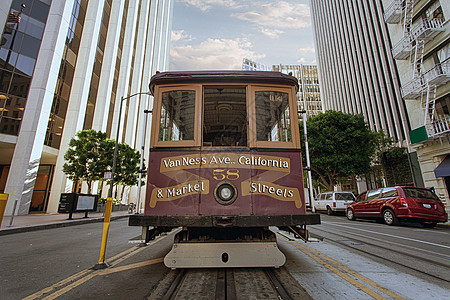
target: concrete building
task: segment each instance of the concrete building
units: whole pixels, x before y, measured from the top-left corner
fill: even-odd
[[[251,71],[272,71],[272,68],[263,64],[256,62],[246,58],[244,58],[243,61],[242,66],[242,70]]]
[[[139,94],[123,102],[122,120],[118,129],[119,106],[122,98],[137,93],[147,92],[150,77],[156,70],[165,71],[168,67],[172,5],[173,0],[67,0],[63,1],[49,0],[5,0],[0,7],[0,27],[3,28],[0,53],[0,192],[10,194],[5,214],[11,215],[14,202],[18,203],[16,214],[27,214],[31,212],[56,212],[61,192],[71,192],[73,185],[61,171],[69,141],[78,131],[90,128],[108,133],[111,138],[115,138],[116,132],[120,129],[120,139],[136,149],[142,149],[149,131],[145,131],[144,117],[143,110],[152,107],[151,96]],[[132,199],[137,197],[136,187],[129,194]]]
[[[322,103],[320,94],[320,90],[317,66],[313,65],[285,65],[281,64],[270,67],[251,60],[244,57],[242,66],[242,70],[255,71],[274,71],[286,74],[291,74],[299,80],[299,91],[297,94],[297,106],[299,111],[305,109],[308,117],[314,116],[323,111]],[[299,114],[299,118],[301,119],[303,115]]]
[[[435,188],[438,195],[449,204],[450,186],[450,105],[450,66],[450,2],[442,0],[402,0],[383,0],[384,16],[392,45],[392,54],[395,59],[401,83],[402,95],[405,101],[409,117],[411,130],[410,135],[412,147],[417,153],[424,180],[425,186]]]
[[[410,146],[409,133],[411,129],[411,124],[408,116],[405,102],[402,97],[399,75],[391,50],[390,34],[383,17],[383,7],[380,0],[371,1],[367,0],[357,1],[343,0],[335,1],[311,0],[311,10],[315,39],[322,99],[325,111],[330,109],[355,114],[362,114],[373,131],[383,130],[386,134],[398,141],[399,145],[408,149],[411,172],[414,176],[412,184],[419,186],[424,186],[421,172],[416,153]],[[364,182],[360,182],[360,191],[366,188]],[[369,179],[367,187],[373,187]]]
[[[308,117],[315,116],[322,112],[323,112],[323,107],[320,94],[320,90],[317,66],[315,65],[281,65],[273,65],[273,71],[277,71],[288,74],[290,73],[299,80],[299,91],[297,95],[298,98],[297,101],[298,110],[306,110]]]

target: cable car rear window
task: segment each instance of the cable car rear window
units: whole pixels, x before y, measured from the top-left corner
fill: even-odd
[[[257,141],[292,142],[291,131],[289,121],[289,104],[288,100],[289,98],[287,93],[271,91],[255,91],[256,113],[256,119]]]
[[[162,96],[161,115],[160,124],[159,141],[173,141],[192,140],[194,139],[195,103],[195,91],[188,91],[180,90],[182,91],[174,90],[176,91],[163,92]]]

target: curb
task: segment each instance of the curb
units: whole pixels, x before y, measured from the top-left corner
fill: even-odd
[[[59,222],[36,225],[25,226],[14,228],[4,228],[0,229],[0,236],[5,235],[19,233],[49,229],[57,228],[66,227],[85,224],[90,223],[96,223],[105,221],[103,217],[99,217],[95,218],[83,219],[78,220],[74,220],[63,222]],[[128,218],[130,215],[122,215],[118,216],[111,216],[111,221],[124,218]]]

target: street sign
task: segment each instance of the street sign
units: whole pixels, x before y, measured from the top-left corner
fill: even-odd
[[[112,177],[112,172],[104,172],[104,179],[111,179]]]

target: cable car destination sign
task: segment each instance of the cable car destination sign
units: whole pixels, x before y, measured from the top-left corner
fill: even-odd
[[[297,208],[303,206],[298,188],[285,186],[273,183],[291,173],[291,163],[289,157],[279,156],[260,155],[251,153],[237,153],[220,152],[216,153],[197,153],[174,156],[167,156],[161,157],[160,166],[160,173],[180,183],[176,185],[167,187],[153,187],[150,203],[151,208],[155,207],[158,201],[170,201],[194,194],[209,194],[210,190],[210,181],[228,181],[238,183],[240,182],[240,195],[245,196],[253,194],[263,195],[271,197],[281,201],[294,201]],[[265,172],[257,172],[257,174],[252,176],[251,170],[262,170]],[[187,171],[196,169],[200,170],[199,174]],[[201,171],[206,169],[213,169],[206,172]]]

